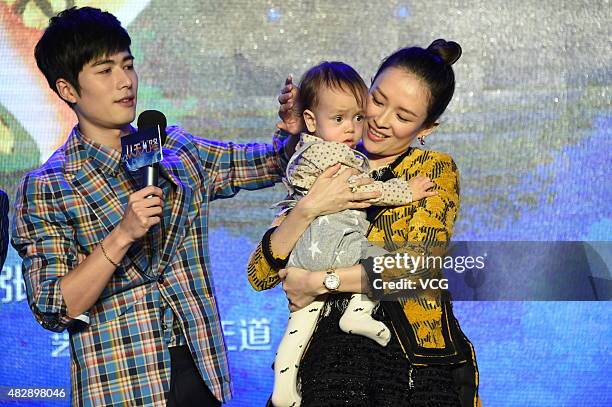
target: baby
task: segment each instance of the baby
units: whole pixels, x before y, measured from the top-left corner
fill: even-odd
[[[368,89],[363,80],[353,68],[341,62],[324,62],[306,71],[301,79],[299,97],[308,133],[303,133],[295,152],[288,163],[285,183],[289,190],[289,199],[281,203],[288,209],[306,194],[318,176],[329,167],[339,163],[344,170],[351,168],[357,169],[360,173],[348,180],[354,183],[356,177],[367,177],[370,171],[368,159],[361,153],[354,149],[363,136],[365,128],[365,107]],[[369,226],[365,211],[348,209],[337,213],[319,217],[311,224],[297,242],[288,260],[288,266],[316,271],[327,270],[325,285],[332,292],[341,284],[334,268],[353,266],[363,258],[386,254],[384,250],[370,243],[366,237]],[[274,364],[275,377],[272,403],[277,407],[298,406],[301,400],[297,375],[300,361],[315,327],[324,302],[315,300],[311,305],[291,313],[285,333],[279,345]],[[371,316],[377,303],[360,294],[354,294],[340,320],[340,328],[347,333],[363,335],[386,347],[392,335],[387,326]],[[379,191],[382,195],[373,202],[379,206],[392,206],[403,205],[436,194],[425,190],[431,185],[427,177],[416,177],[408,181],[396,178],[385,182],[375,181],[369,184],[351,187],[354,192]]]

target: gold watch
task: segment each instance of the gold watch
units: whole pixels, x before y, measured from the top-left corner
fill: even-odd
[[[340,285],[340,279],[339,275],[336,272],[334,268],[331,268],[327,270],[325,278],[323,283],[326,289],[330,291],[331,292],[337,292]]]

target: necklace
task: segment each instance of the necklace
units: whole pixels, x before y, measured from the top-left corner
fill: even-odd
[[[396,159],[392,162],[376,169],[370,170],[371,178],[376,180],[380,180],[385,181],[396,177],[391,168],[395,168],[397,164],[401,162],[404,158],[410,154],[414,148],[408,147],[406,151],[395,158]]]
[[[391,173],[391,169],[389,168],[389,164],[386,165],[378,168],[371,171],[371,178],[378,181],[383,179],[388,173]]]

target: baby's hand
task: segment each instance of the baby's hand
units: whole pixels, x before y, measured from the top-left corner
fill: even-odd
[[[421,199],[426,197],[438,195],[438,191],[427,191],[436,185],[431,181],[429,177],[421,176],[416,176],[408,181],[409,186],[412,194],[413,201],[417,201]]]

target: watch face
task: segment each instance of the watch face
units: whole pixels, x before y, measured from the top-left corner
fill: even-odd
[[[340,280],[338,275],[336,273],[332,273],[327,275],[324,281],[325,285],[326,288],[330,290],[337,290],[340,284]]]

